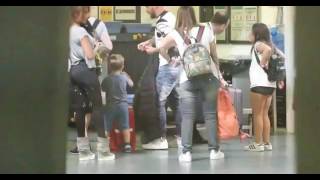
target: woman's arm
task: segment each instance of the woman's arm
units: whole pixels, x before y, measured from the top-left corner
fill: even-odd
[[[109,51],[111,51],[113,49],[113,45],[109,35],[107,31],[103,32],[103,33],[101,37],[101,40],[105,46],[106,46]]]
[[[260,65],[264,68],[267,68],[267,65],[269,61],[272,54],[272,50],[271,47],[264,43],[257,43],[256,46],[257,51],[261,54],[261,58],[262,57],[260,61]]]
[[[95,58],[95,56],[93,48],[91,44],[90,43],[88,36],[85,36],[81,39],[80,44],[81,42],[81,46],[83,49],[85,57],[89,60],[94,60]]]

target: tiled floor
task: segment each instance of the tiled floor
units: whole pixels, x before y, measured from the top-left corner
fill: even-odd
[[[192,163],[188,163],[180,164],[177,159],[177,148],[171,148],[167,151],[141,151],[131,154],[117,154],[115,161],[100,162],[94,160],[83,162],[78,161],[78,156],[70,154],[69,151],[67,153],[67,173],[94,173],[113,174],[136,173],[140,174],[153,173],[210,173],[214,174],[217,173],[221,174],[240,173],[295,173],[295,146],[294,135],[286,134],[280,134],[272,136],[272,140],[274,148],[273,152],[247,152],[242,150],[244,145],[245,145],[249,142],[240,143],[240,140],[234,140],[226,141],[221,143],[222,149],[225,154],[225,159],[221,160],[210,161],[206,145],[201,145],[193,147],[193,159]],[[67,151],[71,149],[75,144],[75,132],[71,131],[69,135]],[[91,144],[95,150],[95,141]],[[94,140],[95,135],[93,134],[90,139]],[[172,140],[170,144],[175,143]]]

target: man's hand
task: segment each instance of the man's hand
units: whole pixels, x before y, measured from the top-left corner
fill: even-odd
[[[141,43],[138,44],[137,49],[141,51],[144,51],[146,46],[151,46],[151,44],[149,40],[148,40],[146,41],[145,41]]]
[[[145,46],[144,49],[145,52],[150,55],[150,54],[154,54],[154,53],[158,52],[158,49],[154,47],[150,46]]]
[[[226,88],[230,87],[229,86],[229,85],[223,78],[221,79],[220,80],[221,87]]]

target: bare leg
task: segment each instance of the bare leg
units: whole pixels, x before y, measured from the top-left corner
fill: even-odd
[[[123,130],[122,133],[124,138],[124,142],[127,144],[131,143],[130,142],[130,129],[125,129],[127,130]]]
[[[87,113],[85,116],[85,134],[87,138],[88,136],[88,129],[90,125],[91,120],[91,116],[92,114],[91,113]]]
[[[269,109],[271,105],[272,99],[272,95],[270,96],[268,96],[266,102],[264,106],[263,115],[263,142],[265,143],[269,143],[270,141],[270,123],[269,114],[268,116]]]
[[[266,99],[263,95],[256,93],[251,92],[251,103],[253,111],[254,126],[255,142],[258,144],[262,144],[262,140],[263,124],[263,106],[265,103]]]

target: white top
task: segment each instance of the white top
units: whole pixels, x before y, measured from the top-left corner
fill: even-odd
[[[276,88],[276,82],[271,82],[268,80],[268,76],[266,73],[257,61],[256,58],[254,51],[251,52],[251,57],[252,59],[249,72],[250,80],[250,88],[259,87],[257,86],[267,87],[271,87]],[[257,42],[254,48],[257,53],[260,60],[261,60],[261,55],[256,49]]]
[[[216,45],[216,36],[214,32],[214,28],[212,23],[210,22],[208,22],[204,24],[203,25],[207,26],[210,30],[214,38],[214,41]]]
[[[110,38],[106,25],[101,21],[100,21],[95,30],[99,39],[100,40],[101,40],[108,49],[112,49],[113,48],[112,43],[110,39]],[[93,25],[95,21],[98,18],[94,17],[90,17],[88,20],[91,25]]]
[[[169,34],[175,41],[177,45],[177,47],[181,56],[183,55],[185,50],[188,46],[188,45],[184,43],[184,41],[179,33],[175,30]],[[213,34],[211,32],[209,28],[205,26],[205,28],[200,43],[205,46],[208,50],[210,53],[210,44],[215,41],[214,40]],[[188,79],[185,70],[182,68],[183,69],[180,75],[180,81],[179,83],[181,84],[187,81]],[[199,27],[193,27],[189,33],[190,38],[191,37],[196,38],[196,37],[198,33]],[[215,71],[214,74],[217,78],[218,76],[218,72],[216,72],[216,68],[212,69]]]
[[[84,28],[78,25],[75,24],[70,27],[69,36],[69,42],[70,54],[69,61],[70,65],[77,65],[80,61],[84,59],[89,68],[92,68],[96,67],[95,60],[88,60],[85,56],[83,49],[81,45],[81,41],[85,36],[89,37],[89,40],[93,48],[94,44],[94,40],[87,32]]]
[[[160,19],[163,19],[167,21],[165,22],[160,22],[156,25],[155,36],[155,43],[156,47],[158,47],[160,42],[164,37],[163,36],[159,37],[157,35],[159,32],[160,31],[165,34],[167,35],[168,34],[174,30],[176,21],[176,18],[174,14],[170,12],[168,12]],[[163,57],[159,54],[159,66],[162,66],[168,64],[168,61]],[[159,17],[158,17],[157,21],[161,18]]]

